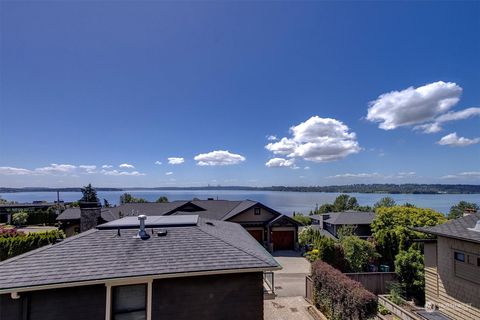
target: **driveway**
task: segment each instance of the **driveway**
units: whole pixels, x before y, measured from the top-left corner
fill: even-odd
[[[274,284],[277,297],[296,297],[305,295],[305,278],[310,272],[310,263],[297,252],[293,251],[275,251],[273,255],[283,268],[282,270],[276,271],[274,273]]]
[[[314,318],[308,313],[307,308],[309,305],[303,297],[278,297],[273,300],[264,300],[264,320],[314,320]]]

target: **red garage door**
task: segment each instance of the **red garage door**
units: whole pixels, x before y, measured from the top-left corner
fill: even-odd
[[[262,234],[263,236],[263,230],[247,230],[259,243],[263,244],[263,239]]]
[[[294,231],[272,231],[272,236],[273,250],[293,250],[294,248]]]

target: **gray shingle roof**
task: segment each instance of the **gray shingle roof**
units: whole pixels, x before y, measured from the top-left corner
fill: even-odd
[[[72,208],[68,208],[63,211],[57,218],[56,221],[76,220],[80,219],[80,208],[76,207]],[[115,211],[114,208],[102,208],[101,211],[101,218],[105,221],[111,221],[119,218],[118,212]]]
[[[480,232],[469,230],[469,228],[474,228],[476,224],[480,219],[480,213],[473,213],[457,219],[448,221],[440,225],[430,227],[414,228],[415,230],[435,235],[459,239],[467,241],[480,243]]]
[[[347,211],[343,212],[334,212],[323,214],[324,219],[323,221],[331,224],[338,225],[352,225],[367,224],[371,224],[375,218],[375,214],[376,213],[372,212]],[[316,220],[320,220],[320,219],[319,215],[310,216]],[[330,216],[327,219],[326,216]]]
[[[0,264],[0,289],[6,292],[25,287],[130,277],[143,276],[156,276],[194,272],[227,270],[233,272],[249,269],[267,270],[281,268],[276,260],[238,224],[204,219],[199,219],[197,226],[177,227],[161,227],[167,231],[167,235],[163,237],[152,236],[149,240],[134,239],[137,229],[121,229],[121,236],[117,236],[117,230],[102,230],[94,229],[63,241],[7,260]]]

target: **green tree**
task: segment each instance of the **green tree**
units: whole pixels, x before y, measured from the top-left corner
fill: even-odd
[[[380,256],[376,251],[375,245],[371,242],[363,240],[356,236],[344,236],[340,241],[343,248],[344,255],[347,265],[347,270],[351,272],[361,272],[365,270],[370,261],[371,263]]]
[[[298,222],[306,226],[309,225],[311,225],[312,220],[308,216],[304,216],[304,215],[300,213],[295,213],[295,211],[292,218]]]
[[[140,198],[136,198],[132,196],[132,195],[128,193],[124,193],[124,194],[120,196],[120,202],[121,204],[132,203],[145,203],[149,201],[144,200],[146,199]]]
[[[321,214],[326,213],[333,212],[335,208],[334,209],[334,205],[330,204],[323,204],[316,210],[315,210],[314,214]]]
[[[448,215],[448,219],[456,219],[463,216],[464,212],[468,210],[474,211],[478,211],[479,207],[476,203],[472,203],[464,201],[460,201],[459,203],[451,207],[451,208]]]
[[[93,185],[89,184],[83,188],[81,188],[82,196],[83,197],[79,200],[81,201],[84,202],[99,202],[96,191],[92,186]]]
[[[422,253],[418,250],[412,247],[411,247],[406,251],[402,251],[395,257],[395,270],[398,280],[405,290],[408,298],[412,297],[421,303],[423,302],[425,293],[424,266],[424,258]]]
[[[394,199],[390,197],[384,197],[382,198],[374,204],[374,208],[375,210],[381,207],[392,207],[396,206],[396,203]]]
[[[29,216],[27,212],[22,211],[14,214],[13,213],[12,220],[13,224],[17,226],[25,225]]]
[[[413,239],[425,239],[431,237],[423,233],[412,230],[413,227],[417,227],[434,226],[446,222],[445,215],[430,209],[395,206],[396,207],[381,207],[376,210],[376,216],[372,223],[372,233],[377,245],[378,252],[382,255],[383,262],[393,266],[394,257],[401,251],[406,250],[413,243]]]
[[[165,196],[161,196],[155,201],[158,203],[168,203],[169,201],[167,197]]]

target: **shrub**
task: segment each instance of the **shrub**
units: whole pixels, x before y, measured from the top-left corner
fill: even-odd
[[[312,221],[311,218],[300,213],[294,213],[293,217],[292,218],[303,225],[308,226],[306,225],[311,225]]]
[[[396,256],[395,263],[395,271],[399,281],[403,286],[406,292],[407,298],[413,298],[419,304],[423,304],[424,300],[425,292],[424,263],[423,254],[418,250],[412,247],[411,247],[406,251],[402,251]]]
[[[13,224],[17,226],[24,225],[26,224],[28,217],[28,213],[23,211],[21,211],[13,214],[12,219]]]
[[[363,240],[356,236],[346,236],[341,239],[341,243],[344,251],[344,255],[347,265],[348,272],[360,272],[365,271],[368,264],[372,262],[380,256],[376,251],[375,245],[371,242]]]
[[[65,238],[63,232],[55,230],[51,231],[25,234],[11,229],[0,229],[0,261],[4,260],[29,251],[36,249],[45,245],[55,243],[57,239]]]
[[[359,283],[349,278],[336,269],[324,262],[320,261],[316,261],[312,266],[312,276],[314,284],[315,295],[314,296],[315,304],[326,317],[333,320],[347,320],[358,319],[358,320],[371,318],[377,313],[377,301],[375,295],[367,290]]]

